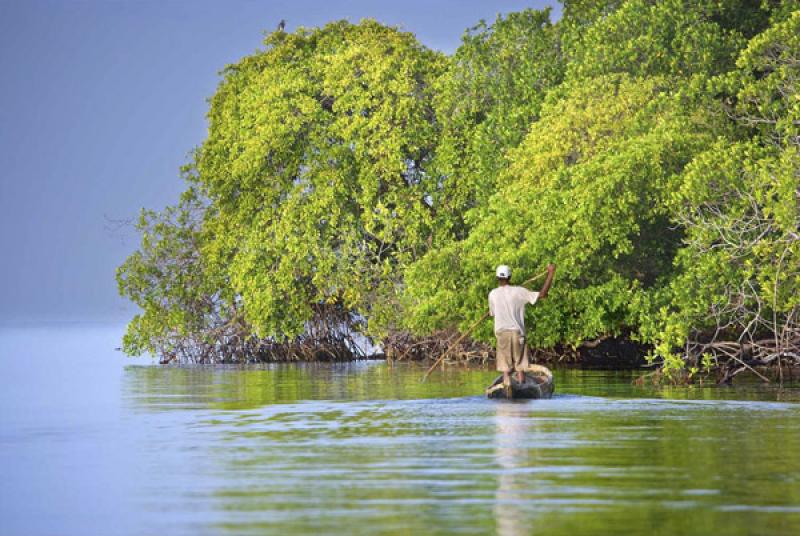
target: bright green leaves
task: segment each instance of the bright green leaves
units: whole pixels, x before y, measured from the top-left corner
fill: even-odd
[[[672,84],[665,78],[639,80],[626,76],[608,76],[565,85],[552,93],[526,138],[509,153],[509,167],[498,179],[498,186],[485,208],[475,209],[474,227],[467,238],[443,252],[433,251],[406,274],[412,304],[411,321],[431,329],[439,318],[445,326],[455,319],[477,317],[492,281],[493,267],[501,261],[516,267],[515,281],[520,282],[553,261],[560,266],[553,298],[532,310],[531,341],[544,347],[560,342],[578,343],[601,334],[619,333],[635,314],[629,309],[633,295],[653,285],[670,271],[672,259],[681,237],[670,225],[667,201],[676,176],[691,159],[713,141],[713,137],[694,116],[700,104],[671,96]],[[449,311],[418,321],[416,316],[429,315],[437,309]],[[705,125],[713,123],[713,117],[703,114]],[[429,276],[442,273],[431,284]]]
[[[201,253],[203,239],[201,229],[206,203],[193,187],[182,195],[180,203],[175,207],[169,207],[161,214],[143,210],[137,228],[142,234],[142,242],[139,250],[132,254],[117,270],[117,281],[120,294],[125,295],[141,308],[142,312],[133,319],[123,340],[123,350],[131,354],[162,351],[172,351],[181,346],[190,335],[203,333],[214,324],[219,315],[228,316],[234,307],[234,296],[230,291],[224,274],[214,271],[205,261]]]
[[[738,122],[759,132],[764,142],[800,146],[800,98],[798,94],[798,79],[800,75],[800,9],[779,23],[751,40],[736,62],[737,69],[719,80],[719,88],[732,95],[734,103],[733,111]]]
[[[680,0],[667,0],[656,2],[645,0],[629,0],[607,16],[599,18],[587,28],[581,37],[567,52],[570,57],[568,77],[579,79],[610,73],[625,72],[637,76],[669,75],[689,78],[694,75],[706,76],[722,72],[733,65],[736,52],[744,43],[740,31],[723,28],[718,21],[731,10],[737,10],[736,2],[717,2],[705,0],[688,4]]]
[[[520,142],[532,121],[538,118],[546,92],[561,83],[564,67],[558,45],[558,33],[549,20],[549,11],[526,10],[500,17],[490,26],[483,22],[464,33],[462,44],[451,59],[448,75],[442,78],[436,99],[437,119],[442,123],[442,132],[433,163],[433,170],[442,180],[441,187],[431,192],[438,215],[436,233],[437,242],[463,236],[470,224],[463,219],[467,210],[484,204],[495,188],[497,177],[506,166],[505,151]]]
[[[787,153],[770,163],[765,155],[749,157],[728,150],[729,141],[743,135],[737,125],[745,124],[761,132],[762,140],[783,145],[797,144],[797,64],[797,13],[753,39],[736,64],[736,53],[768,22],[769,7],[731,0],[695,3],[630,1],[626,2],[569,2],[558,28],[566,64],[566,80],[548,91],[523,140],[506,152],[492,188],[483,191],[486,183],[468,178],[474,192],[489,191],[486,203],[467,204],[461,240],[430,252],[406,273],[409,326],[427,331],[457,322],[462,326],[480,314],[495,264],[504,263],[517,267],[518,283],[550,261],[560,265],[553,298],[532,309],[531,340],[535,345],[578,344],[585,339],[624,332],[654,344],[666,368],[682,368],[683,358],[677,349],[714,322],[708,311],[730,304],[745,275],[714,241],[720,227],[734,229],[752,220],[746,210],[718,203],[713,224],[699,218],[705,196],[747,191],[772,226],[784,229],[780,242],[785,245],[797,225],[797,160]],[[786,266],[794,259],[794,245],[778,252],[769,239],[743,243],[750,271],[762,270],[752,285],[782,289],[774,303],[793,304],[792,287],[765,273],[764,263]],[[469,161],[444,143],[442,157]],[[733,114],[719,96],[735,96]],[[784,281],[797,279],[794,271],[784,272]],[[751,152],[762,150],[757,142],[748,146]],[[745,181],[734,188],[732,176]],[[738,66],[738,71],[712,78]],[[487,328],[479,336],[489,338]]]
[[[698,2],[640,0],[588,2],[566,1],[563,19],[554,25],[546,11],[524,10],[469,29],[452,58],[426,49],[410,34],[367,20],[355,25],[342,20],[319,28],[269,34],[264,49],[230,66],[210,103],[208,136],[184,171],[191,186],[180,206],[142,216],[142,245],[118,271],[119,290],[144,310],[131,324],[123,346],[131,353],[216,344],[225,339],[283,340],[306,335],[321,311],[332,311],[378,341],[396,329],[425,334],[442,327],[467,327],[484,312],[496,264],[511,264],[518,284],[553,262],[559,266],[551,297],[529,311],[529,340],[536,346],[576,345],[599,336],[625,334],[653,344],[668,374],[682,368],[688,341],[713,337],[761,336],[798,316],[800,289],[798,191],[800,12],[793,1],[705,0]],[[492,328],[487,321],[476,336],[489,340]],[[706,364],[717,354],[702,350]]]
[[[699,155],[691,162],[671,198],[670,209],[673,220],[685,230],[683,246],[676,257],[676,276],[651,309],[659,312],[643,316],[641,330],[645,337],[658,343],[657,351],[673,369],[676,363],[672,348],[692,343],[701,353],[707,348],[716,355],[714,342],[730,340],[756,347],[762,339],[774,339],[774,353],[793,344],[787,334],[796,329],[800,287],[800,209],[798,202],[800,179],[798,93],[800,12],[796,12],[751,40],[736,62],[737,69],[715,79],[709,86],[721,93],[743,141],[733,141],[733,136],[719,139],[709,150]]]
[[[356,25],[341,21],[319,29],[268,38],[269,48],[231,68],[212,103],[209,138],[199,152],[198,173],[219,213],[214,219],[215,236],[210,246],[225,263],[233,286],[245,302],[247,318],[261,336],[288,337],[302,334],[316,303],[339,303],[349,310],[363,314],[394,300],[392,287],[398,279],[399,268],[420,253],[430,233],[432,214],[427,195],[435,186],[425,171],[439,136],[434,118],[432,87],[444,68],[444,57],[420,46],[413,36],[368,20]]]
[[[798,311],[800,287],[800,242],[796,233],[800,222],[800,212],[797,205],[799,158],[794,150],[783,152],[751,142],[734,143],[721,140],[690,164],[676,193],[673,209],[674,217],[686,231],[684,246],[676,257],[677,274],[661,299],[661,312],[643,319],[643,330],[666,347],[683,344],[688,340],[750,340],[777,335],[793,322],[791,318]]]

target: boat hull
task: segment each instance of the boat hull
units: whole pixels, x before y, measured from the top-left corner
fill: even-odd
[[[491,399],[546,399],[551,398],[554,391],[554,382],[552,372],[546,367],[539,365],[531,365],[525,373],[525,381],[520,384],[512,374],[511,386],[504,386],[502,374],[498,376],[490,386],[486,390],[487,397]]]

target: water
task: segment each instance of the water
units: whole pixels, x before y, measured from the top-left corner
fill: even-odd
[[[632,386],[630,373],[557,371],[557,395],[553,400],[512,403],[485,400],[481,392],[494,375],[492,371],[452,369],[418,382],[425,369],[374,362],[338,365],[278,365],[259,369],[150,366],[150,360],[128,360],[112,349],[119,344],[122,326],[86,325],[0,328],[0,528],[2,535],[77,534],[454,534],[800,534],[800,388],[644,388]]]

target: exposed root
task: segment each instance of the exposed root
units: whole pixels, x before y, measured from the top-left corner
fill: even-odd
[[[453,343],[459,338],[460,334],[454,330],[441,330],[424,337],[414,336],[405,332],[398,332],[390,334],[383,343],[386,359],[394,361],[418,361],[437,358],[449,350],[446,362],[473,363],[485,363],[493,359],[495,354],[493,347],[487,344],[467,338],[458,343],[456,347],[450,349]]]

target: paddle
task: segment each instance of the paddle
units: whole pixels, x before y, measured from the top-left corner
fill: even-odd
[[[447,349],[426,372],[421,381],[425,382],[431,373],[444,359],[450,352],[454,348],[466,337],[473,332],[475,328],[489,316],[489,312],[488,310],[452,344]],[[525,286],[548,273],[548,271],[546,270],[534,276],[523,282],[521,286]]]

